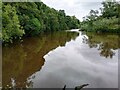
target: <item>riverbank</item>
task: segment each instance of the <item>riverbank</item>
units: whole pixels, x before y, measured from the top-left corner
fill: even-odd
[[[108,33],[106,32],[111,33],[120,33],[120,27],[118,22],[118,18],[113,17],[109,19],[105,18],[101,19],[103,18],[93,21],[91,22],[93,23],[88,22],[84,23],[83,21],[83,24],[81,26],[81,31],[95,32],[100,33]]]
[[[79,28],[80,22],[75,16],[70,16],[66,15],[66,14],[64,10],[56,10],[53,8],[51,8],[43,3],[42,1],[39,2],[26,2],[28,3],[20,2],[3,2],[2,5],[2,32],[0,32],[0,40],[1,38],[4,43],[13,43],[13,40],[16,39],[22,39],[24,35],[25,36],[35,36],[40,34],[44,32],[52,32],[57,31],[68,30],[74,28]],[[11,16],[12,14],[12,18]]]
[[[81,30],[87,31],[90,32],[99,32],[97,33],[101,32],[105,32],[116,33],[120,33],[120,25],[119,18],[120,6],[119,2],[115,1],[111,2],[106,2],[108,1],[104,2],[101,3],[103,7],[99,9],[101,10],[97,11],[99,10],[91,10],[87,16],[83,18],[83,20],[81,24]]]

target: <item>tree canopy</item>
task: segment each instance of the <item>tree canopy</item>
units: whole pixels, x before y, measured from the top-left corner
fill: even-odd
[[[32,36],[37,35],[44,32],[51,32],[55,31],[64,30],[70,29],[79,28],[80,22],[75,16],[68,16],[66,15],[64,10],[59,10],[59,11],[49,7],[42,2],[3,2],[2,5],[3,3],[2,10],[3,8],[2,19],[2,25],[3,23],[2,30],[3,28],[2,37],[2,41],[5,42],[11,42],[14,40],[12,39],[20,38],[24,36]]]
[[[104,1],[103,3],[102,1],[102,6],[104,7],[100,8],[100,12],[101,11],[100,13],[98,10],[91,10],[88,16],[84,17],[84,19],[81,25],[81,29],[84,30],[88,31],[101,32],[111,32],[120,33],[120,28],[119,23],[120,25],[119,21],[120,13],[119,15],[120,6],[119,2],[113,1],[114,2],[110,2]],[[100,15],[98,14],[101,13]]]

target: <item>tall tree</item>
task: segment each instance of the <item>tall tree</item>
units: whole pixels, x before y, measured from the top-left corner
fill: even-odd
[[[7,5],[3,5],[3,11],[2,15],[3,21],[2,19],[3,23],[2,30],[2,35],[3,41],[7,42],[11,41],[9,42],[12,42],[12,39],[19,38],[23,36],[24,32],[21,27],[19,21],[18,16],[17,16],[15,7],[13,7],[9,4]]]
[[[118,18],[119,14],[119,10],[118,12],[119,8],[119,6],[120,6],[118,2],[114,1],[112,2],[104,2],[102,3],[103,7],[101,10],[102,12],[102,16],[105,17],[110,18],[114,16]]]

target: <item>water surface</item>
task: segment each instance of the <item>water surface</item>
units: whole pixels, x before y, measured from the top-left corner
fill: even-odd
[[[112,34],[102,34],[88,33],[82,32],[77,29],[74,30],[62,32],[56,32],[44,35],[42,35],[38,37],[32,37],[25,39],[24,39],[22,43],[18,42],[8,46],[4,46],[3,49],[3,86],[22,87],[43,88],[61,88],[65,85],[67,85],[67,87],[73,88],[76,86],[81,85],[86,83],[91,84],[87,87],[90,88],[117,88],[118,86],[118,49],[120,48],[118,44],[118,35]]]

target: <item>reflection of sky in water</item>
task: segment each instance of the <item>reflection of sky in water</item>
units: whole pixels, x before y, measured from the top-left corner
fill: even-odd
[[[89,48],[89,46],[87,44],[83,43],[82,42],[83,35],[79,35],[76,39],[77,40],[71,40],[69,43],[68,41],[64,47],[62,47],[60,46],[54,50],[49,52],[48,54],[44,56],[46,62],[45,63],[45,64],[41,70],[42,71],[37,72],[30,77],[36,76],[32,79],[31,78],[30,81],[32,80],[33,84],[33,87],[47,88],[51,87],[55,88],[59,87],[60,88],[64,86],[66,83],[67,87],[73,87],[87,83],[90,84],[89,87],[90,88],[117,88],[118,86],[118,56],[113,56],[112,60],[111,58],[100,57],[98,50],[95,48]],[[118,55],[117,49],[115,55]]]

